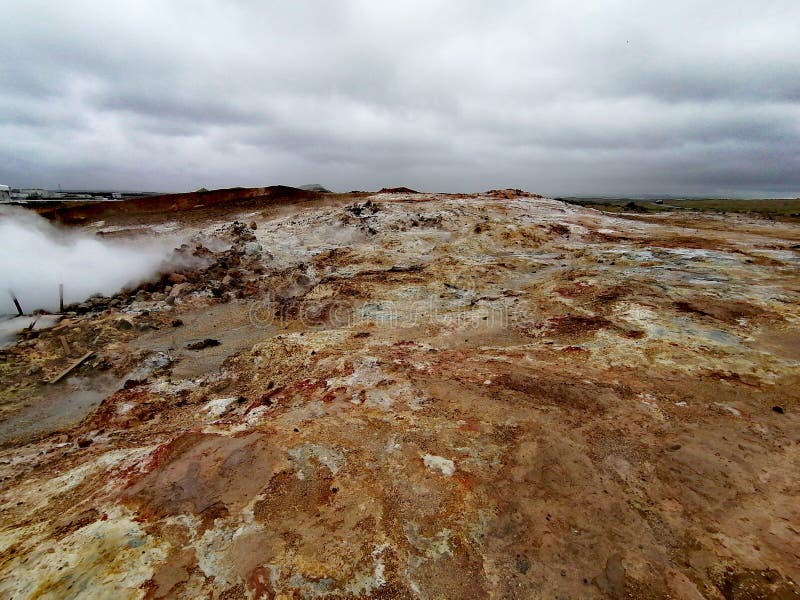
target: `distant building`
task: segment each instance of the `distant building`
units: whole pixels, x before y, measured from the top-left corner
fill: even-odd
[[[0,202],[7,202],[11,199],[9,186],[0,184]]]
[[[32,188],[34,189],[21,189],[20,193],[24,199],[29,200],[45,200],[57,198],[59,195],[56,193],[43,189]]]

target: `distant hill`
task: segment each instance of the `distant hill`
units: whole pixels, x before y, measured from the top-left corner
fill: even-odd
[[[416,194],[421,193],[415,190],[405,187],[385,188],[387,187],[381,189],[379,193],[405,193]]]
[[[302,190],[323,193],[332,193],[330,190],[317,183],[312,184],[307,184],[298,187]]]

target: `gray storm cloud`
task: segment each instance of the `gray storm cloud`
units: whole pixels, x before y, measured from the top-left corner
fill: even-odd
[[[555,195],[651,193],[730,195],[800,195],[800,6],[795,0],[631,2],[612,0],[572,2],[406,2],[390,5],[365,1],[268,3],[246,1],[157,2],[150,0],[125,5],[83,0],[66,3],[1,1],[4,20],[0,51],[0,182],[18,186],[104,187],[163,190],[319,181],[337,190],[401,185],[434,190],[477,190],[500,186],[522,187]]]

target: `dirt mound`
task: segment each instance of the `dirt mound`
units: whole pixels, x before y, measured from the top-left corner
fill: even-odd
[[[76,204],[66,203],[44,208],[38,211],[42,216],[66,224],[77,224],[92,220],[99,220],[111,215],[134,215],[155,214],[179,211],[189,211],[201,208],[211,208],[219,206],[245,206],[257,208],[268,205],[291,204],[316,200],[322,195],[315,191],[303,190],[286,186],[271,186],[256,188],[234,188],[163,195],[120,201],[110,201]]]

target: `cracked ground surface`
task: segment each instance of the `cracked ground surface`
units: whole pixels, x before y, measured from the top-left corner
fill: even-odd
[[[0,428],[0,597],[15,598],[369,598],[800,598],[800,308],[800,226],[739,216],[674,214],[614,216],[514,191],[475,195],[381,194],[284,207],[238,208],[229,214],[164,213],[166,226],[130,228],[132,216],[85,224],[86,230],[118,235],[168,235],[180,224],[188,237],[183,251],[203,257],[205,266],[81,308],[51,328],[29,333],[3,353]],[[61,383],[44,383],[68,363],[62,339],[76,356],[93,350],[94,356]],[[220,343],[192,351],[186,346],[206,338]]]

